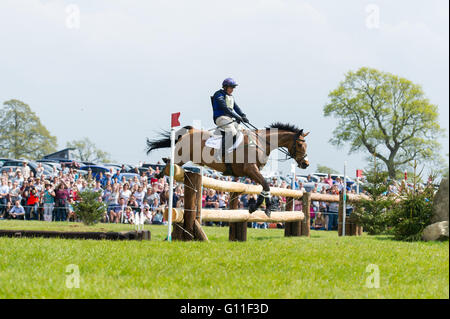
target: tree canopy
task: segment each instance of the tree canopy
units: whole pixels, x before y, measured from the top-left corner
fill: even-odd
[[[317,171],[318,173],[329,174],[338,174],[338,171],[335,170],[331,168],[324,165],[317,164]]]
[[[23,158],[32,159],[41,158],[45,155],[56,151],[57,141],[56,137],[51,135],[45,126],[41,122],[38,116],[33,112],[29,106],[21,101],[14,99],[4,102],[4,106],[0,111],[0,153],[2,157]]]
[[[96,146],[90,139],[86,137],[79,140],[74,140],[70,142],[67,142],[67,147],[74,148],[76,149],[76,155],[78,160],[80,161],[97,162],[101,162],[106,163],[110,162],[110,153],[103,151]]]
[[[347,143],[350,147],[350,153],[364,151],[368,152],[368,156],[375,156],[385,164],[391,178],[395,178],[396,173],[415,159],[421,161],[430,161],[439,156],[440,145],[436,140],[443,132],[438,123],[438,113],[437,106],[431,103],[425,95],[420,85],[415,84],[407,79],[388,73],[379,71],[375,69],[363,67],[355,72],[351,71],[346,74],[345,78],[336,89],[330,92],[329,96],[330,102],[324,106],[324,115],[336,117],[339,121],[330,141],[333,145],[342,146]]]

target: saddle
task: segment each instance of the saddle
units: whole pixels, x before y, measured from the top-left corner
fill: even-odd
[[[205,146],[215,149],[221,150],[223,154],[225,150],[225,132],[217,130],[214,134],[214,135],[207,139],[205,143]],[[232,152],[235,149],[240,146],[244,139],[244,135],[242,132],[238,132],[234,137],[233,135],[232,146],[228,149],[228,153]]]
[[[227,151],[226,147],[226,143],[225,132],[221,130],[216,130],[220,134],[215,134],[211,137],[206,140],[205,146],[215,149],[220,150],[221,160],[225,160],[226,153],[230,153],[242,144],[244,139],[244,134],[239,131],[236,135],[232,137],[232,145]],[[225,161],[226,171],[222,174],[226,176],[230,175],[234,175],[231,167],[231,163],[226,163]]]

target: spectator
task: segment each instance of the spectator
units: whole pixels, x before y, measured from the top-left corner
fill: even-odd
[[[135,215],[131,207],[127,206],[125,210],[124,217],[124,221],[122,222],[129,224],[134,224],[134,215]]]
[[[155,211],[151,214],[153,214],[152,224],[158,225],[162,225],[163,223],[163,216],[161,212],[159,211]]]
[[[139,206],[142,205],[142,204],[144,200],[144,196],[145,198],[146,193],[143,188],[142,186],[138,186],[138,189],[133,194],[136,199],[137,202]]]
[[[0,213],[4,213],[8,200],[10,188],[8,187],[7,180],[4,178],[3,177],[1,181],[0,192],[0,209],[1,207]]]
[[[33,219],[38,220],[39,218],[38,213],[39,201],[39,194],[33,184],[25,193],[26,201],[25,218],[29,220],[33,217]]]
[[[218,197],[218,199],[219,205],[218,205],[220,209],[226,209],[228,204],[228,198],[225,192],[219,192]]]
[[[9,211],[9,218],[16,219],[24,219],[25,213],[24,207],[20,205],[20,200],[17,200],[16,199],[15,204]]]
[[[344,187],[344,183],[343,183],[342,179],[341,179],[338,177],[337,176],[335,183],[335,184],[337,187],[339,192],[341,192],[342,191]]]
[[[47,221],[52,221],[53,216],[53,212],[55,201],[55,193],[51,186],[51,184],[46,184],[45,186],[45,190],[43,195],[44,215],[44,220]]]
[[[123,188],[121,192],[120,193],[120,197],[125,199],[125,200],[127,203],[131,195],[131,190],[129,189],[129,185],[126,181],[123,185]]]
[[[203,189],[202,194],[202,208],[205,208],[206,204],[207,190],[205,189]]]
[[[74,210],[73,205],[74,201],[72,197],[71,199],[69,196],[69,200],[68,198],[66,208],[67,212],[67,221],[75,221],[77,220],[77,216],[75,211]]]
[[[93,189],[94,192],[103,192],[102,185],[101,187],[101,183],[100,181],[96,181],[95,183],[95,187]]]
[[[305,190],[304,185],[302,181],[301,183],[300,181],[298,190],[303,191],[301,192],[306,192],[306,188]]]
[[[141,209],[144,219],[144,224],[149,224],[151,223],[153,218],[152,213],[148,204],[143,204],[143,207],[142,205]]]
[[[219,204],[218,197],[216,194],[215,190],[210,189],[208,192],[208,194],[206,197],[206,203],[205,208],[219,208]]]
[[[338,225],[338,215],[339,203],[337,202],[330,202],[328,206],[328,215],[329,219],[328,224],[328,229],[331,230],[336,230]],[[335,189],[332,194],[335,195],[339,195],[339,191],[338,193]]]
[[[326,220],[324,216],[323,216],[321,212],[318,212],[317,215],[314,220],[313,224],[313,228],[316,230],[326,230],[327,228],[326,224]]]
[[[22,172],[24,179],[28,179],[30,176],[31,175],[30,172],[31,171],[29,166],[28,165],[27,161],[25,161],[21,164],[23,165],[22,170]]]
[[[20,186],[18,181],[16,180],[13,181],[12,186],[10,189],[9,194],[10,198],[10,202],[15,203],[16,200],[20,200],[19,201],[22,199],[21,194]]]
[[[16,181],[18,182],[19,186],[22,186],[24,181],[24,178],[21,170],[19,169],[17,169],[15,175],[14,180],[13,178],[13,182]]]
[[[331,174],[328,174],[326,179],[323,180],[323,182],[331,186],[333,185],[333,179],[331,178]]]
[[[243,208],[247,209],[248,207],[248,195],[246,194],[244,194],[240,196],[240,203],[241,203]]]
[[[44,166],[43,168],[42,163],[38,163],[36,170],[36,177],[39,178],[41,177],[44,171]]]
[[[55,193],[56,213],[55,217],[55,221],[66,221],[67,215],[67,210],[66,206],[69,198],[70,196],[68,191],[64,183],[63,182],[58,185],[58,186]]]
[[[131,195],[129,200],[128,202],[128,206],[131,207],[132,211],[135,212],[140,212],[140,206],[141,206],[137,201],[134,195]]]

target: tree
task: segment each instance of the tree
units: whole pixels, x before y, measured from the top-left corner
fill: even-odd
[[[415,160],[413,170],[414,177],[413,180],[413,191],[403,190],[401,200],[394,205],[392,210],[390,220],[391,218],[392,232],[395,239],[402,240],[413,241],[420,240],[424,229],[431,224],[433,213],[433,204],[435,189],[434,191],[433,182],[427,184],[424,189],[418,187],[418,183],[422,174],[417,172],[417,163]]]
[[[14,99],[4,102],[5,107],[0,110],[0,153],[2,157],[22,158],[33,159],[41,158],[45,155],[56,151],[57,141],[56,137],[51,135],[44,125],[40,121],[39,117],[31,109],[28,105],[18,100]]]
[[[67,143],[67,147],[76,149],[78,153],[76,153],[78,161],[99,162],[107,163],[110,162],[110,154],[107,152],[101,150],[91,141],[86,137],[80,140],[75,140]]]
[[[390,211],[394,202],[394,199],[385,195],[389,189],[389,185],[387,182],[388,172],[380,171],[377,158],[373,158],[373,162],[370,166],[364,173],[366,180],[364,187],[365,193],[370,197],[367,199],[362,199],[358,202],[354,204],[354,209],[352,213],[354,219],[371,235],[375,235],[385,233],[388,229],[390,217]]]
[[[317,164],[317,171],[318,173],[331,174],[338,174],[338,172],[337,171],[333,169],[323,165]]]
[[[438,115],[437,106],[430,103],[420,86],[406,79],[395,75],[364,67],[355,72],[350,71],[336,89],[329,93],[330,102],[324,108],[324,115],[336,117],[339,121],[330,141],[333,145],[342,146],[346,143],[350,144],[350,153],[361,151],[368,151],[369,155],[374,155],[386,165],[390,178],[395,178],[396,172],[415,159],[419,161],[429,161],[434,157],[439,156],[440,145],[436,140],[443,132],[438,123]]]
[[[91,188],[87,188],[79,193],[80,200],[74,204],[74,210],[77,216],[81,218],[82,222],[86,225],[92,225],[101,221],[106,210],[106,204],[99,200],[99,197],[101,197],[101,191],[95,192]]]

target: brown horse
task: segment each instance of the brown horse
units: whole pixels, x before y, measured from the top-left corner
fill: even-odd
[[[271,205],[269,184],[262,175],[260,171],[265,165],[271,152],[275,149],[279,149],[297,162],[299,168],[306,169],[309,165],[306,153],[307,145],[304,138],[309,134],[293,125],[279,123],[275,123],[264,129],[244,131],[244,137],[240,145],[231,152],[227,153],[225,158],[217,156],[220,151],[205,145],[206,140],[214,135],[212,131],[200,130],[187,126],[176,132],[175,156],[174,163],[180,166],[190,161],[197,165],[210,167],[227,175],[238,177],[246,176],[262,186],[263,190],[259,195],[255,204],[249,206],[249,213],[254,212],[266,199],[266,214],[270,216]],[[147,154],[156,149],[170,148],[170,132],[163,132],[160,139],[147,140]],[[168,158],[163,160],[168,164]]]

